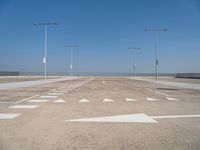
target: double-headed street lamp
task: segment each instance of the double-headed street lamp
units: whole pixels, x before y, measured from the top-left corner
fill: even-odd
[[[133,54],[132,58],[133,68],[133,79],[135,76],[135,71],[136,67],[135,62],[135,58],[134,54],[135,52],[133,51],[137,50],[141,50],[141,48],[129,48],[127,49],[132,50]]]
[[[72,71],[73,67],[73,48],[77,48],[81,46],[75,45],[67,45],[63,47],[70,48],[71,53],[70,51],[71,54],[70,57],[70,74],[72,77],[73,73]]]
[[[158,54],[157,43],[157,32],[162,32],[163,31],[164,32],[169,30],[165,29],[146,29],[143,31],[150,32],[155,32],[155,78],[157,82],[158,78],[158,66],[159,62],[158,59],[158,55],[157,52]]]
[[[45,28],[45,50],[43,59],[44,67],[44,78],[46,81],[47,69],[47,38],[48,26],[51,25],[58,25],[58,23],[37,23],[39,24],[34,24],[34,26],[44,26]]]

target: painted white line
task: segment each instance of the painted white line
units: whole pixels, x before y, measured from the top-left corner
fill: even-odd
[[[58,103],[62,103],[67,102],[62,99],[60,99],[52,102]]]
[[[63,95],[63,93],[49,93],[49,95]]]
[[[41,96],[38,98],[57,98],[59,96]]]
[[[167,97],[165,98],[171,101],[176,101],[180,99],[174,98]]]
[[[55,91],[55,93],[65,93],[69,91],[66,90],[59,90]]]
[[[43,93],[43,94],[47,94],[55,91],[56,90],[58,89],[54,89],[49,91]]]
[[[147,97],[146,99],[149,101],[158,101],[160,99],[152,98]]]
[[[137,114],[133,114],[125,115],[109,116],[101,117],[90,118],[76,119],[70,120],[66,120],[64,121],[79,122],[131,122],[146,123],[156,123],[158,122],[145,114],[141,113]]]
[[[3,119],[13,119],[21,115],[22,114],[11,114],[7,113],[9,114],[5,113],[0,113],[0,120]]]
[[[49,102],[51,100],[38,99],[34,99],[36,100],[30,100],[27,102],[31,102],[42,103]]]
[[[39,96],[40,95],[34,95],[34,96],[27,98],[24,99],[16,102],[14,103],[16,104],[29,100]]]
[[[200,114],[184,115],[178,115],[162,116],[147,116],[147,115],[143,113],[138,113],[140,114],[133,114],[123,115],[111,116],[99,117],[89,118],[75,119],[69,120],[65,120],[63,121],[76,122],[107,122],[122,122],[126,123],[129,122],[146,123],[157,123],[159,122],[154,119],[165,119],[182,118],[200,118]]]
[[[87,99],[82,99],[78,101],[80,102],[78,103],[85,103],[86,101],[86,103],[91,101]]]
[[[38,107],[38,105],[15,105],[8,108],[19,108],[22,109],[20,108],[24,109],[22,108],[28,109],[32,109]]]
[[[162,116],[150,116],[151,118],[156,119],[164,119],[177,118],[191,118],[200,117],[200,114],[193,114],[191,115],[176,115]]]
[[[114,100],[106,98],[101,102],[114,102]]]
[[[126,98],[126,101],[129,102],[138,101],[136,99],[130,98]]]
[[[165,96],[170,96],[168,94],[158,91],[156,91],[154,92]]]

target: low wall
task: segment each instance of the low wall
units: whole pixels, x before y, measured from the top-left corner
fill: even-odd
[[[178,73],[174,76],[177,78],[187,78],[200,79],[200,73]]]

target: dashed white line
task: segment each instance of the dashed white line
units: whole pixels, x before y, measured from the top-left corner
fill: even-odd
[[[32,109],[38,107],[38,105],[15,105],[8,108],[12,108],[15,109],[13,108],[26,109]]]
[[[80,102],[78,103],[87,103],[91,101],[87,99],[82,99],[78,101]]]
[[[22,114],[18,114],[6,113],[0,113],[0,119],[13,119],[21,115]]]
[[[101,102],[114,102],[114,100],[106,98]]]
[[[65,103],[67,101],[62,100],[64,99],[60,99],[52,102],[57,103]]]
[[[160,99],[152,98],[147,97],[146,99],[149,101],[158,101]]]
[[[31,102],[42,103],[49,102],[51,100],[38,99],[34,99],[36,100],[30,100],[27,102]]]
[[[138,101],[136,99],[130,98],[126,98],[126,101],[129,102]]]
[[[59,96],[41,96],[38,98],[57,98]]]
[[[174,98],[167,97],[165,98],[171,101],[176,101],[180,99]]]

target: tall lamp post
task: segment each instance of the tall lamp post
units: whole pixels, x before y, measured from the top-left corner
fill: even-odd
[[[46,81],[47,71],[47,38],[48,26],[51,25],[58,25],[58,23],[37,23],[39,24],[34,24],[34,26],[44,26],[45,28],[45,47],[43,60],[44,68],[44,78]]]
[[[73,74],[73,48],[77,48],[81,46],[75,45],[67,45],[63,47],[70,48],[70,76],[74,75]]]
[[[158,67],[159,63],[158,59],[158,55],[157,52],[158,54],[157,41],[157,32],[164,32],[169,30],[162,28],[164,29],[146,29],[143,31],[150,32],[154,32],[155,34],[155,78],[157,82],[158,78]]]
[[[129,48],[127,49],[132,50],[133,54],[132,58],[133,68],[133,79],[135,76],[135,71],[136,67],[135,62],[135,55],[134,57],[135,53],[134,51],[137,50],[141,50],[141,48]]]

